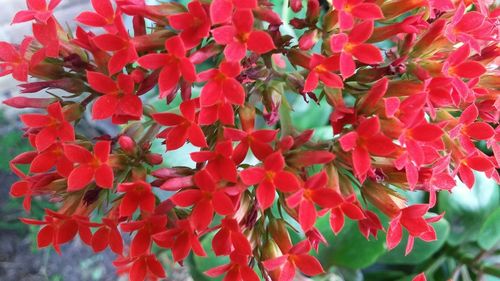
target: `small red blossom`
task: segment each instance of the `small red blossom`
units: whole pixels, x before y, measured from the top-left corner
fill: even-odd
[[[212,243],[212,248],[216,255],[228,255],[232,253],[238,253],[244,255],[252,255],[252,249],[249,241],[242,232],[240,227],[235,219],[229,217],[225,217],[221,223],[222,227],[214,236]]]
[[[271,154],[264,160],[264,165],[261,167],[253,167],[243,170],[240,174],[241,179],[245,185],[253,185],[258,184],[256,196],[261,209],[268,209],[273,203],[275,196],[276,188],[282,192],[294,192],[300,187],[300,183],[293,173],[284,170],[285,166],[284,158],[279,151]]]
[[[35,20],[42,23],[47,23],[48,19],[53,16],[53,11],[59,4],[62,0],[50,0],[48,4],[47,4],[46,0],[27,0],[26,3],[29,10],[23,10],[16,13],[12,21],[12,24],[20,23]]]
[[[231,18],[234,8],[239,9],[254,9],[258,7],[257,0],[213,0],[210,5],[210,16],[213,24],[224,23],[228,22]]]
[[[142,114],[142,103],[139,97],[135,93],[134,87],[135,87],[133,78],[129,75],[123,74],[119,74],[116,82],[109,77],[100,73],[88,71],[87,74],[88,83],[92,88],[102,95],[97,98],[92,108],[92,118],[97,120],[112,117],[113,123],[119,124],[124,123],[130,120],[139,120]]]
[[[252,268],[248,266],[248,256],[237,253],[230,253],[230,263],[213,268],[204,272],[204,274],[212,278],[215,278],[225,273],[226,274],[224,278],[225,281],[256,281],[261,280],[256,273]]]
[[[163,215],[155,215],[144,215],[140,217],[143,219],[128,222],[120,224],[121,229],[126,232],[136,232],[135,236],[134,236],[130,245],[130,257],[137,257],[149,253],[152,243],[154,235],[163,231],[167,223],[167,216]]]
[[[31,37],[26,37],[18,47],[6,42],[0,42],[0,77],[6,75],[11,74],[13,78],[19,81],[23,82],[27,81],[30,62],[26,57],[26,53],[30,44],[34,39]]]
[[[352,151],[352,160],[355,173],[359,180],[363,182],[366,177],[367,172],[371,169],[371,164],[370,153],[379,156],[386,156],[394,152],[397,147],[392,141],[391,139],[380,132],[380,125],[379,118],[375,116],[361,122],[355,131],[350,132],[342,136],[339,140],[341,146],[344,151]]]
[[[196,46],[205,38],[209,35],[210,27],[210,20],[201,2],[197,0],[189,2],[188,6],[188,12],[176,14],[168,17],[169,22],[172,27],[177,30],[181,30],[180,36],[183,41],[186,48],[190,49]]]
[[[174,150],[179,148],[185,144],[186,140],[190,140],[190,143],[198,147],[206,147],[207,145],[204,133],[197,123],[196,112],[197,104],[197,100],[185,101],[180,105],[180,109],[182,116],[171,113],[157,113],[152,116],[155,121],[164,126],[173,126],[161,132],[157,137],[166,139],[166,144],[167,150]]]
[[[117,192],[124,192],[125,194],[120,202],[119,212],[120,216],[132,216],[138,207],[142,211],[151,213],[155,208],[155,202],[156,198],[152,191],[149,183],[140,180],[135,182],[127,183],[123,183],[117,186]]]
[[[347,30],[352,28],[354,24],[354,19],[356,18],[364,20],[375,20],[384,18],[382,11],[379,6],[375,3],[368,2],[363,0],[333,0],[333,5],[338,12],[339,24],[341,30]]]
[[[188,255],[191,250],[198,256],[207,256],[199,240],[198,236],[189,220],[178,220],[175,228],[167,230],[163,232],[158,233],[153,237],[156,244],[157,244],[161,247],[167,248],[171,248],[174,261],[178,262],[184,260]]]
[[[234,14],[232,24],[219,27],[212,30],[212,34],[216,42],[221,45],[225,45],[224,53],[227,60],[230,61],[239,61],[245,57],[247,49],[260,55],[268,52],[276,48],[270,35],[263,31],[253,29],[254,21],[254,17],[251,10],[237,10]]]
[[[164,98],[172,94],[175,89],[180,78],[188,82],[192,82],[196,81],[196,73],[194,65],[186,56],[186,49],[182,40],[178,35],[165,40],[165,48],[168,53],[164,54],[150,54],[140,57],[137,62],[142,66],[146,68],[155,70],[162,68],[158,78],[158,82],[160,91],[160,98]]]
[[[231,196],[231,189],[220,186],[207,170],[202,170],[194,175],[194,183],[197,188],[183,190],[177,193],[172,197],[172,201],[177,205],[181,207],[188,207],[194,205],[190,218],[197,230],[205,230],[210,224],[213,218],[214,212],[224,216],[233,214],[235,211],[235,204]]]
[[[354,58],[365,64],[377,64],[382,62],[383,58],[378,48],[373,45],[364,43],[370,38],[373,33],[373,21],[366,21],[355,26],[348,34],[342,33],[332,36],[330,42],[330,47],[333,52],[340,53],[339,66],[343,78],[346,79],[354,74],[356,67],[354,60]]]
[[[323,82],[327,87],[336,88],[343,88],[343,84],[342,80],[338,75],[332,72],[339,69],[339,57],[334,56],[327,58],[321,55],[317,54],[313,54],[311,60],[310,58],[309,67],[310,71],[306,79],[304,87],[303,92],[312,92],[317,86],[319,81]]]
[[[143,255],[136,257],[121,257],[115,260],[113,264],[119,268],[121,272],[128,272],[130,281],[156,280],[159,278],[165,278],[166,274],[161,263],[158,260],[156,256],[152,254]]]
[[[235,164],[232,159],[233,149],[231,141],[222,141],[216,144],[214,151],[206,151],[194,152],[190,154],[192,160],[197,163],[202,163],[208,161],[208,163],[206,166],[206,170],[208,171],[218,179],[223,179],[233,183],[237,181],[237,169]]]
[[[35,142],[35,146],[39,151],[43,151],[53,144],[56,140],[60,140],[62,142],[70,142],[75,140],[75,135],[73,126],[70,123],[66,121],[61,104],[57,102],[52,104],[47,107],[47,115],[43,114],[24,114],[20,116],[21,120],[28,128],[36,133]]]
[[[320,274],[324,272],[322,267],[318,260],[314,257],[308,254],[311,248],[309,241],[305,240],[300,242],[293,246],[287,254],[277,258],[264,261],[263,264],[266,270],[272,270],[282,267],[281,272],[278,280],[289,281],[293,280],[296,274],[296,270],[297,268],[304,274],[308,276],[315,276]]]
[[[118,255],[122,255],[123,249],[123,240],[117,226],[118,225],[116,220],[109,218],[103,218],[103,223],[92,236],[91,243],[92,248],[95,252],[99,252],[105,250],[109,246],[112,251]]]
[[[108,162],[111,146],[110,141],[100,141],[95,144],[93,153],[91,153],[82,146],[71,144],[64,145],[64,153],[69,160],[78,164],[72,171],[68,177],[68,191],[77,191],[84,188],[93,181],[95,181],[96,185],[102,188],[110,189],[113,185],[114,177],[113,171]]]
[[[88,26],[97,27],[103,27],[107,28],[112,33],[115,29],[114,25],[116,14],[111,3],[111,1],[107,0],[91,0],[92,6],[96,12],[85,11],[81,13],[76,17],[76,21]]]

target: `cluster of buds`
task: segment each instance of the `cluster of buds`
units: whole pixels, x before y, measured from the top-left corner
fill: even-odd
[[[305,17],[282,20],[269,0],[191,0],[187,6],[172,2],[149,6],[142,0],[91,0],[94,11],[85,11],[75,17],[80,25],[71,33],[52,15],[60,0],[27,0],[27,9],[16,14],[12,23],[31,22],[33,33],[18,45],[0,41],[0,76],[9,74],[22,83],[23,95],[5,100],[5,104],[18,108],[34,108],[39,112],[20,115],[33,150],[20,154],[9,163],[20,179],[11,188],[11,196],[24,198],[24,208],[28,211],[33,196],[51,197],[59,209],[46,211],[44,220],[22,219],[25,223],[41,226],[37,239],[39,247],[53,246],[56,250],[77,236],[97,253],[109,247],[118,257],[114,264],[133,281],[155,280],[166,276],[157,248],[169,251],[174,262],[182,264],[189,254],[205,256],[208,249],[218,256],[228,256],[229,263],[206,271],[209,277],[225,275],[225,280],[292,280],[298,272],[312,277],[325,271],[313,254],[326,240],[315,224],[319,216],[329,216],[332,233],[341,233],[346,218],[356,221],[366,239],[385,230],[389,250],[400,244],[404,229],[408,234],[406,253],[411,252],[415,237],[428,242],[437,239],[432,224],[442,217],[426,215],[436,202],[436,192],[453,190],[459,180],[472,189],[477,171],[499,183],[500,146],[498,124],[500,112],[498,58],[500,54],[498,20],[500,9],[484,0],[333,0],[323,5],[317,0],[291,0],[289,8],[295,12],[306,9]],[[315,142],[313,130],[300,131],[293,127],[291,101],[302,99],[331,106],[330,123],[334,137]],[[190,144],[199,150],[190,154],[192,167],[161,167],[162,155],[151,151],[152,142],[159,137],[169,152]],[[82,119],[107,120],[123,128],[119,135],[90,136],[75,132],[76,124]],[[168,103],[181,99],[178,110],[158,112],[143,95],[158,85],[158,98]],[[429,194],[427,203],[410,205],[402,194],[419,190]],[[27,95],[47,89],[60,89],[71,94],[62,95]],[[298,32],[300,39],[282,33],[285,26]],[[203,248],[200,239],[212,239],[212,249]],[[290,239],[292,230],[298,232],[301,242]],[[380,215],[387,216],[390,224],[383,226]],[[130,18],[132,24],[128,30],[123,21]],[[121,238],[131,235],[130,244]],[[284,69],[293,65],[293,73]],[[28,76],[38,79],[28,83]]]

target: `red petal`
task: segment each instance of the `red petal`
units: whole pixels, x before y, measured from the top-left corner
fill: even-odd
[[[484,122],[477,122],[469,125],[464,128],[465,133],[469,136],[475,139],[480,140],[486,140],[492,138],[495,134],[495,132],[493,128],[488,124]]]
[[[358,18],[365,19],[380,19],[384,17],[382,11],[378,5],[374,3],[362,3],[353,7],[351,12],[353,16]]]
[[[316,71],[310,71],[307,77],[304,85],[303,92],[311,92],[316,89],[317,86],[319,81],[319,77]]]
[[[97,186],[108,189],[113,187],[114,176],[113,171],[111,167],[107,165],[101,165],[95,172],[95,179]]]
[[[359,148],[355,148],[353,152],[352,153],[352,159],[354,167],[354,169],[358,178],[360,178],[368,172],[371,166],[371,161],[370,157],[368,153],[365,149]]]
[[[369,39],[373,33],[374,28],[374,24],[373,21],[363,21],[363,22],[357,25],[350,31],[349,36],[349,41],[350,43],[359,44],[363,43]]]
[[[265,159],[264,164],[265,170],[270,171],[278,172],[283,170],[285,166],[285,162],[283,157],[280,151],[277,151],[270,155]]]
[[[340,69],[343,79],[346,79],[354,74],[356,67],[353,59],[351,55],[344,52],[342,52],[340,56]]]
[[[443,135],[443,132],[441,128],[435,125],[427,123],[423,123],[425,124],[419,125],[411,129],[410,133],[412,138],[418,141],[426,142],[430,142],[435,140],[439,138]]]
[[[130,255],[134,257],[139,256],[147,252],[151,246],[151,238],[149,232],[145,229],[140,229],[136,234],[133,239],[131,243],[130,250]]]
[[[92,107],[92,118],[96,120],[105,119],[110,117],[117,112],[116,111],[119,101],[117,97],[118,96],[110,95],[104,95],[97,98]]]
[[[176,114],[170,113],[156,113],[152,115],[153,119],[160,124],[166,126],[174,126],[179,124],[184,121],[183,117]]]
[[[232,42],[228,44],[227,44],[224,50],[224,54],[227,60],[230,61],[239,61],[245,57],[247,49],[247,45],[239,42]]]
[[[191,214],[191,219],[197,230],[201,231],[206,229],[210,224],[212,221],[214,213],[214,208],[212,203],[208,200],[200,200],[194,207]]]
[[[249,168],[244,170],[240,172],[240,177],[244,184],[247,185],[252,185],[256,184],[260,182],[264,179],[265,174],[265,170],[259,167],[252,167],[254,168]]]
[[[114,15],[114,10],[112,5],[110,1],[108,0],[92,0],[92,5],[96,12],[108,18],[112,18]]]
[[[274,179],[274,183],[279,190],[283,192],[293,192],[300,188],[300,184],[296,177],[293,173],[286,171],[280,171],[275,175]]]
[[[54,228],[50,225],[44,226],[46,227],[41,228],[37,236],[37,244],[38,248],[42,248],[52,244],[54,233]]]
[[[474,170],[483,172],[488,171],[495,168],[493,167],[495,167],[491,161],[490,161],[486,158],[478,156],[475,156],[468,158],[466,162],[468,166]]]
[[[307,200],[303,200],[299,207],[299,222],[303,231],[306,232],[312,228],[316,222],[317,214],[314,204],[311,201]]]
[[[204,133],[203,132],[199,126],[195,125],[191,125],[188,130],[188,139],[194,146],[201,147],[207,147],[207,144]]]
[[[95,27],[102,27],[107,25],[108,24],[106,19],[102,16],[93,12],[84,11],[77,16],[75,20],[85,25]]]
[[[231,17],[233,10],[233,8],[232,1],[220,0],[214,0],[210,5],[210,15],[212,23],[212,24],[225,23],[229,21]]]
[[[186,50],[184,44],[182,40],[179,36],[175,36],[171,37],[165,41],[165,46],[168,52],[173,55],[177,57],[185,57]]]
[[[100,227],[93,235],[91,241],[91,245],[94,252],[100,252],[104,250],[108,245],[109,237],[109,228],[105,227]]]
[[[70,161],[78,163],[86,163],[90,162],[93,158],[92,154],[86,149],[78,145],[70,144],[66,144],[68,145],[64,145],[64,153],[65,155]]]
[[[383,61],[383,58],[378,48],[372,45],[368,44],[361,44],[356,46],[352,49],[352,53],[354,57],[355,57],[360,61],[367,64],[377,64]]]
[[[106,51],[117,51],[123,49],[126,45],[126,44],[123,39],[116,35],[108,34],[105,34],[94,37],[93,40],[94,42],[99,49]]]
[[[276,48],[270,35],[267,33],[263,31],[255,31],[250,34],[247,44],[248,48],[248,49],[258,54],[263,54],[275,49]]]
[[[243,87],[239,82],[234,79],[229,78],[231,79],[225,79],[223,83],[223,95],[227,98],[228,102],[229,102],[236,105],[243,105],[243,104],[245,100],[245,92]]]
[[[187,189],[179,192],[175,194],[171,197],[172,202],[176,205],[182,207],[187,207],[193,205],[193,204],[201,199],[201,194],[200,190],[196,189]]]
[[[273,204],[275,196],[275,189],[274,185],[270,182],[266,180],[262,182],[261,182],[257,188],[257,199],[260,206],[260,208],[264,210],[268,208]]]
[[[213,194],[212,200],[214,207],[215,211],[220,215],[224,216],[233,214],[235,210],[234,209],[233,201],[231,199],[224,191],[219,191],[214,193]]]
[[[319,262],[316,258],[306,254],[304,254],[296,257],[294,260],[295,263],[302,273],[309,276],[314,276],[320,274],[324,272],[324,270]]]
[[[461,63],[461,64],[453,68],[453,72],[460,77],[469,79],[478,77],[485,73],[486,69],[483,65],[478,62],[474,61],[469,61],[467,62]]]
[[[322,72],[324,73],[320,73],[319,78],[325,85],[331,88],[343,88],[343,83],[341,78],[337,75],[333,73],[329,72]]]
[[[147,55],[141,56],[137,61],[138,64],[143,67],[150,69],[157,69],[163,67],[169,63],[169,56],[166,54],[149,54]]]

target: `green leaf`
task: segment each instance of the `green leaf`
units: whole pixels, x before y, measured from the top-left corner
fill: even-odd
[[[461,183],[453,189],[453,193],[444,192],[440,192],[438,198],[438,208],[440,212],[445,212],[445,217],[450,224],[451,231],[447,242],[454,247],[465,242],[476,241],[481,227],[490,213],[494,211],[499,204],[499,189],[497,184],[492,180],[488,179],[481,173],[475,173],[476,181],[474,188],[470,190]]]
[[[356,222],[347,219],[343,230],[335,237],[330,228],[328,217],[324,216],[318,220],[317,227],[319,231],[325,235],[325,237],[329,244],[328,246],[320,246],[318,257],[325,269],[335,265],[352,269],[366,268],[376,262],[379,257],[385,252],[384,241],[383,239],[373,240],[367,240],[358,230]]]
[[[324,126],[328,123],[328,121],[331,111],[331,107],[326,101],[322,101],[319,105],[312,100],[307,103],[300,97],[297,97],[294,103],[293,102],[292,122],[295,128],[301,131],[307,129],[312,129]]]
[[[479,233],[478,240],[479,245],[484,249],[488,250],[492,248],[500,242],[500,206],[495,211],[488,216],[485,222],[482,226]]]
[[[441,220],[433,224],[437,236],[437,240],[432,242],[426,242],[416,238],[412,252],[408,255],[404,256],[407,238],[409,234],[405,233],[404,237],[399,245],[393,250],[388,252],[379,259],[378,262],[390,264],[418,264],[424,261],[429,258],[443,246],[445,242],[448,237],[450,230],[450,225],[445,219],[441,219]]]

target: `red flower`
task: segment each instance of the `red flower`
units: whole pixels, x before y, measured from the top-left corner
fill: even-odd
[[[48,209],[45,209],[46,214],[44,220],[39,220],[24,218],[21,219],[24,223],[34,225],[44,225],[37,234],[37,244],[38,248],[43,248],[52,245],[56,251],[60,254],[60,245],[71,241],[78,233],[81,238],[86,244],[90,244],[91,234],[90,230],[87,224],[88,223],[88,219],[77,216],[69,216],[58,213]]]
[[[339,64],[338,57],[334,56],[327,58],[321,55],[317,54],[313,54],[311,58],[309,63],[309,67],[310,71],[306,79],[304,87],[303,92],[311,92],[316,89],[319,81],[322,81],[327,87],[336,88],[343,88],[343,84],[342,80],[338,75],[332,72],[339,69]]]
[[[194,152],[190,154],[192,160],[198,163],[202,163],[208,161],[206,168],[216,179],[224,179],[230,182],[237,182],[237,168],[235,164],[232,159],[233,148],[231,141],[221,141],[216,144],[214,151],[206,151]]]
[[[99,252],[105,250],[109,246],[112,251],[117,254],[121,255],[123,251],[123,240],[121,235],[117,227],[117,221],[113,219],[109,218],[103,218],[103,223],[92,236],[91,243],[92,248],[95,252]]]
[[[64,154],[63,145],[58,142],[53,144],[44,150],[38,153],[31,163],[30,168],[30,173],[42,173],[47,171],[56,165],[56,170],[59,175],[66,177],[67,178],[73,169],[73,164]]]
[[[131,232],[138,231],[133,238],[130,247],[130,257],[137,257],[149,253],[152,243],[152,238],[155,234],[159,233],[165,229],[167,222],[167,215],[143,215],[141,220],[137,220],[124,223],[121,224],[120,227],[124,232]]]
[[[196,114],[197,100],[191,100],[181,103],[180,107],[181,115],[170,113],[157,113],[152,115],[153,119],[160,124],[166,126],[174,126],[159,133],[157,137],[166,139],[167,150],[174,150],[182,147],[188,139],[194,146],[201,147],[206,147],[207,145],[204,133],[196,121]]]
[[[214,236],[212,242],[212,248],[216,255],[228,255],[234,252],[244,255],[252,255],[252,249],[250,243],[246,237],[242,232],[236,220],[229,217],[225,217],[221,222],[221,228]]]
[[[118,124],[125,123],[130,120],[139,120],[142,115],[142,103],[139,97],[134,94],[134,81],[131,75],[119,74],[116,82],[109,77],[98,72],[87,71],[87,79],[90,86],[96,91],[102,95],[97,98],[92,108],[92,118],[97,120],[112,117],[113,123]]]
[[[130,37],[122,21],[121,17],[116,17],[114,24],[118,31],[116,34],[104,34],[93,37],[93,43],[101,50],[105,51],[114,52],[108,62],[108,71],[110,75],[112,75],[123,70],[126,65],[132,63],[136,61],[138,57],[137,52],[135,46]]]
[[[165,272],[161,263],[157,259],[155,255],[151,254],[149,255],[141,255],[137,257],[129,257],[127,258],[121,257],[115,260],[113,263],[116,267],[120,268],[120,272],[128,272],[130,281],[156,280],[159,278],[165,278],[166,276]]]
[[[59,57],[60,45],[58,34],[58,24],[53,18],[49,18],[46,23],[34,23],[32,27],[34,37],[43,47],[34,54],[31,59],[31,65],[36,65],[41,62],[47,57],[55,58]]]
[[[92,6],[96,12],[85,11],[81,13],[76,17],[76,21],[88,26],[97,27],[103,27],[107,28],[110,33],[116,30],[116,28],[111,28],[115,21],[115,12],[111,3],[111,1],[107,0],[91,0]]]
[[[178,35],[165,40],[165,47],[168,52],[167,54],[150,54],[140,57],[137,62],[142,66],[149,69],[161,69],[158,80],[160,92],[160,98],[164,98],[173,93],[181,77],[186,81],[190,83],[196,81],[196,72],[193,64],[186,56],[186,49],[182,40]]]
[[[57,102],[52,104],[47,107],[47,115],[41,114],[24,114],[20,116],[22,122],[31,130],[36,131],[35,146],[39,152],[46,149],[58,140],[65,142],[75,141],[75,135],[73,126],[65,119],[60,103]]]
[[[196,46],[205,38],[209,35],[210,27],[210,20],[201,2],[197,0],[194,0],[188,4],[188,12],[173,15],[168,17],[169,22],[172,28],[177,30],[181,30],[180,36],[183,41],[186,48],[190,49]]]
[[[201,107],[206,107],[214,105],[220,102],[228,102],[237,105],[243,105],[245,98],[245,92],[243,86],[234,78],[239,75],[241,71],[241,67],[239,62],[224,62],[226,61],[220,63],[219,69],[214,69],[208,70],[199,74],[199,81],[208,81],[203,88],[200,95],[200,103]]]
[[[353,220],[357,220],[361,227],[363,220],[367,219],[363,211],[360,207],[358,202],[356,202],[356,198],[353,194],[345,199],[338,195],[342,201],[340,204],[331,208],[330,219],[330,225],[333,233],[338,234],[342,229],[344,225],[345,221],[344,215]],[[375,237],[376,235],[377,227],[370,227],[372,222],[377,222],[376,220],[374,221],[369,220],[364,222],[367,226],[365,234],[370,234],[372,229],[376,230],[375,231]],[[381,230],[381,224],[380,227]]]
[[[142,181],[138,180],[138,181],[127,183],[123,183],[117,186],[117,192],[126,192],[120,202],[119,208],[119,212],[120,216],[124,216],[128,217],[132,216],[135,211],[139,208],[144,212],[153,212],[155,206],[155,202],[156,198],[152,191],[149,183]]]
[[[470,79],[479,77],[486,72],[485,67],[478,62],[474,61],[467,60],[470,54],[470,49],[469,44],[465,44],[450,54],[446,61],[443,65],[442,72],[446,77],[451,77],[453,86],[462,98],[466,98],[469,94],[470,90],[468,85],[463,82],[462,78]]]
[[[284,255],[280,257],[264,261],[263,264],[266,270],[271,271],[282,267],[279,279],[281,281],[289,281],[293,280],[296,273],[296,267],[304,274],[308,276],[315,276],[325,272],[318,260],[314,257],[308,254],[311,248],[309,241],[305,240],[298,243],[291,248],[289,252]]]
[[[331,37],[330,43],[330,47],[333,52],[340,52],[340,60],[339,64],[341,73],[344,79],[346,79],[354,74],[356,67],[353,57],[363,63],[370,64],[377,64],[382,62],[383,58],[378,48],[370,44],[363,43],[370,38],[373,32],[373,21],[366,21],[357,25],[350,31],[348,35],[344,33],[337,34]]]
[[[339,25],[341,30],[347,30],[352,28],[354,24],[354,18],[358,18],[364,20],[373,20],[380,19],[384,18],[382,11],[378,5],[374,3],[367,3],[363,0],[333,0],[333,5],[338,12],[339,21]]]
[[[304,185],[304,188],[289,196],[286,201],[289,206],[293,208],[298,207],[298,220],[304,232],[306,232],[311,229],[314,225],[318,216],[315,204],[323,208],[332,208],[340,205],[343,201],[342,197],[334,190],[326,187],[328,177],[325,171],[321,172],[308,178]]]
[[[242,163],[250,149],[256,158],[262,161],[266,157],[274,151],[269,143],[275,140],[278,132],[277,130],[255,130],[254,126],[255,120],[255,112],[253,111],[252,116],[243,116],[247,114],[241,112],[246,109],[242,109],[240,112],[240,118],[243,130],[225,127],[224,130],[224,138],[234,141],[239,141],[239,143],[235,148],[233,153],[232,160],[237,164]],[[249,120],[244,120],[245,118],[249,118]]]
[[[23,82],[27,81],[30,62],[25,57],[27,51],[29,46],[34,38],[26,37],[18,48],[14,47],[12,44],[5,42],[0,42],[0,77],[5,75],[12,74],[12,77],[17,80]]]
[[[184,189],[173,195],[171,199],[174,204],[181,207],[188,207],[194,205],[190,218],[197,230],[205,230],[210,224],[213,218],[214,212],[224,216],[234,214],[236,206],[231,197],[231,189],[220,186],[218,184],[212,176],[207,170],[201,170],[194,175],[194,182],[197,188],[195,189]]]
[[[257,191],[256,194],[259,205],[263,210],[269,208],[273,203],[275,196],[276,188],[282,192],[294,192],[300,187],[300,183],[293,173],[283,170],[285,166],[284,159],[280,151],[277,151],[268,156],[264,161],[263,167],[254,167],[243,170],[240,174],[240,176],[244,184],[249,185],[254,185],[258,183]]]
[[[48,6],[46,0],[26,0],[28,10],[24,10],[17,12],[12,21],[12,24],[25,22],[29,21],[34,20],[38,21],[42,23],[47,23],[47,20],[52,17],[53,11],[56,7],[62,0],[50,0]]]
[[[178,262],[184,260],[188,255],[191,249],[192,249],[195,254],[199,256],[207,256],[199,240],[198,234],[195,231],[190,221],[188,220],[180,220],[176,222],[176,227],[163,232],[157,234],[153,237],[155,242],[161,247],[167,248],[171,248],[174,261]]]
[[[233,18],[232,25],[227,25],[216,28],[212,30],[212,33],[216,42],[221,45],[225,45],[224,54],[228,61],[239,61],[245,57],[247,49],[260,55],[268,52],[276,48],[270,35],[263,31],[257,30],[253,30],[254,21],[254,17],[251,10],[238,10],[234,13]]]
[[[378,117],[377,116],[361,121],[361,122],[355,131],[347,133],[339,138],[340,145],[344,151],[352,151],[352,160],[355,174],[362,183],[366,177],[367,172],[371,169],[371,164],[370,153],[377,156],[389,156],[397,147],[392,141],[392,140],[380,132],[380,123]]]
[[[403,226],[408,232],[408,242],[405,253],[406,255],[410,253],[412,249],[415,237],[419,238],[428,242],[436,240],[436,234],[434,228],[428,223],[434,222],[439,220],[441,216],[431,217],[433,218],[424,219],[423,217],[427,212],[430,206],[426,204],[416,204],[402,209],[391,221],[388,229],[386,239],[388,250],[395,248],[400,242],[402,238],[402,232]]]
[[[240,9],[253,9],[258,7],[257,0],[213,0],[210,5],[210,14],[211,20],[213,24],[225,23],[229,21],[233,12],[233,8]]]
[[[245,255],[235,252],[230,254],[230,263],[213,268],[204,272],[204,274],[210,277],[215,279],[216,277],[226,273],[226,274],[223,280],[226,281],[259,281],[260,279],[253,269],[249,266],[248,255]]]
[[[108,160],[110,152],[110,141],[100,141],[95,144],[93,154],[83,147],[78,145],[70,144],[64,145],[64,153],[69,160],[78,164],[71,172],[68,178],[68,191],[77,191],[82,189],[95,180],[97,186],[108,189],[112,188],[114,179],[113,171],[111,167],[108,163]]]

